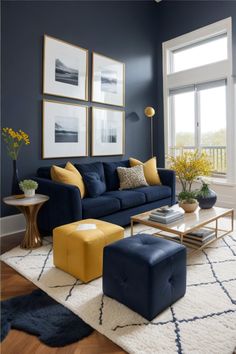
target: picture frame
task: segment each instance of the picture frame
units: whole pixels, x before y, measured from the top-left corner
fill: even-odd
[[[51,95],[81,100],[88,101],[88,50],[44,34],[44,44],[43,67],[43,94]]]
[[[92,54],[92,101],[98,103],[113,105],[123,107],[125,106],[125,64],[116,60],[94,52]]]
[[[88,156],[88,107],[72,103],[66,103],[58,101],[47,100],[43,100],[43,104],[42,117],[43,121],[42,144],[42,158],[45,159],[59,158],[74,157],[83,157]]]
[[[108,156],[123,155],[125,151],[125,115],[124,111],[119,110],[115,110],[104,108],[92,107],[92,156]]]

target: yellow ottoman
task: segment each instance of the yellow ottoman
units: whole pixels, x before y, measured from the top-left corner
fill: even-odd
[[[103,248],[107,245],[124,237],[124,230],[122,227],[106,222],[94,219],[87,219],[58,227],[53,230],[53,255],[54,265],[84,282],[88,282],[102,275],[103,263]],[[82,230],[76,229],[82,224],[96,224],[96,229]]]

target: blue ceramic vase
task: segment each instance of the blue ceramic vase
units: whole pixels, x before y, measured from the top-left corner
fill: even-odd
[[[197,199],[199,203],[199,207],[202,209],[208,209],[212,208],[215,204],[217,199],[217,195],[216,194],[213,190],[209,189],[208,195],[204,197],[202,196],[198,196]]]

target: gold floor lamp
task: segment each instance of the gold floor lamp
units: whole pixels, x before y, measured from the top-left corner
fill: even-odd
[[[146,116],[146,117],[150,118],[151,124],[151,133],[150,131],[151,137],[151,155],[153,158],[153,149],[154,151],[153,142],[153,117],[155,114],[155,109],[152,107],[149,106],[145,108],[144,112]]]

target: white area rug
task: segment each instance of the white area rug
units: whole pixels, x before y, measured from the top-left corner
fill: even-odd
[[[53,266],[52,257],[52,238],[47,238],[41,248],[32,251],[21,249],[17,247],[3,255],[1,259],[52,297],[78,315],[86,322],[94,328],[130,353],[141,354],[153,354],[157,353],[166,354],[173,353],[184,354],[232,354],[236,343],[236,237],[235,233],[215,243],[204,251],[195,255],[189,256],[187,270],[187,291],[184,297],[153,320],[149,322],[123,305],[103,295],[101,278],[84,285],[78,280],[58,269]],[[155,229],[148,229],[138,224],[135,231],[153,233]],[[128,228],[125,234],[129,234]]]

